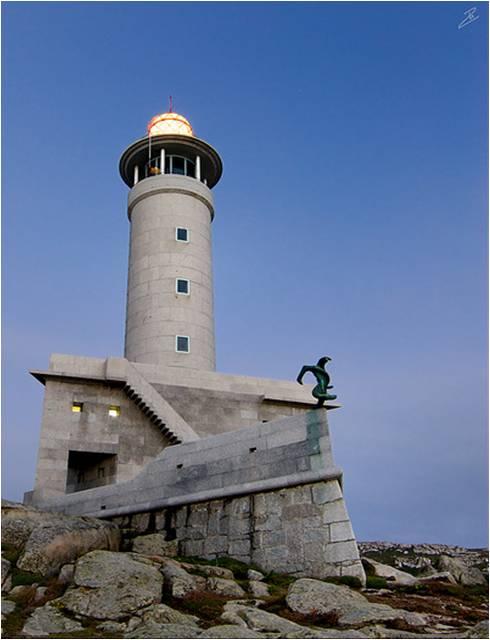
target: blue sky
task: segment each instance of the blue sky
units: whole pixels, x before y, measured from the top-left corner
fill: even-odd
[[[30,368],[45,368],[52,352],[104,357],[122,354],[128,241],[127,188],[118,176],[118,158],[125,147],[143,134],[150,117],[167,109],[168,94],[174,95],[174,109],[189,118],[197,135],[212,144],[224,159],[224,174],[217,188],[213,238],[218,369],[223,372],[294,379],[302,365],[330,354],[330,373],[342,408],[329,414],[336,462],[344,469],[347,504],[358,538],[482,546],[487,544],[487,113],[487,4],[471,2],[401,3],[123,3],[5,2],[3,10],[3,497],[18,500],[33,484],[44,388],[26,373]],[[476,5],[478,20],[458,30],[465,10]]]

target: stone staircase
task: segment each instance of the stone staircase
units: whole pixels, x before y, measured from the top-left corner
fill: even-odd
[[[154,388],[138,370],[127,360],[111,358],[107,362],[107,378],[113,378],[112,372],[117,373],[117,377],[125,382],[123,388],[126,394],[150,420],[172,444],[180,444],[200,439],[198,435],[192,428]]]

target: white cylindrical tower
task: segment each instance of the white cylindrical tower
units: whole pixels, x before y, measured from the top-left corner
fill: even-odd
[[[125,337],[125,358],[135,362],[209,370],[215,370],[215,350],[212,273],[211,228],[214,213],[211,189],[218,181],[222,172],[221,158],[209,144],[195,137],[188,121],[180,115],[171,112],[155,116],[148,125],[148,136],[133,143],[123,154],[120,161],[120,173],[124,181],[131,189],[128,200],[128,216],[131,223]]]

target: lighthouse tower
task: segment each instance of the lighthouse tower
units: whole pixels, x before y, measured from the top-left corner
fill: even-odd
[[[128,197],[128,217],[131,221],[125,339],[125,356],[129,361],[150,364],[215,371],[215,347],[212,274],[211,225],[214,215],[212,190],[222,174],[222,162],[216,151],[207,143],[194,135],[191,125],[183,116],[171,111],[156,116],[149,122],[147,136],[131,144],[122,155],[119,166],[121,177],[131,190]]]

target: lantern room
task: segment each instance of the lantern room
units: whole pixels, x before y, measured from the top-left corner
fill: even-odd
[[[216,151],[206,142],[196,137],[188,120],[179,114],[170,111],[153,117],[147,126],[147,136],[137,141],[125,150],[120,161],[120,174],[125,183],[131,187],[143,180],[167,174],[176,175],[197,180],[211,188],[217,183],[221,176],[222,170],[222,163]]]

